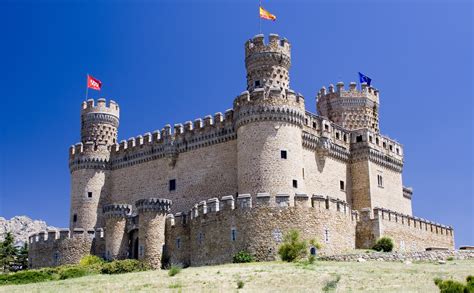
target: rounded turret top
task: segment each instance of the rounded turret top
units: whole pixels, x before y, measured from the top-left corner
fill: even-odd
[[[109,102],[107,106],[106,99],[102,98],[98,98],[97,103],[92,99],[88,99],[88,100],[83,102],[82,105],[81,111],[81,115],[85,115],[91,113],[106,113],[115,116],[118,120],[120,111],[119,110],[119,105],[113,100],[109,100]]]
[[[268,43],[265,44],[264,35],[260,34],[247,41],[245,45],[245,62],[247,73],[247,90],[252,91],[257,88],[265,88],[263,89],[277,88],[281,90],[289,89],[289,71],[291,64],[291,46],[287,39],[281,38],[275,34],[269,34]]]
[[[379,129],[378,108],[379,110],[379,91],[376,89],[367,85],[366,83],[362,83],[360,89],[357,89],[357,83],[351,82],[346,90],[343,82],[337,82],[336,87],[332,84],[327,88],[323,86],[317,94],[317,107],[319,114],[344,127],[351,130],[365,128],[371,129],[378,133]]]
[[[107,104],[105,99],[101,98],[95,103],[93,99],[90,99],[82,103],[81,114],[81,140],[84,144],[88,142],[92,142],[96,145],[111,145],[117,143],[117,131],[119,124],[119,114],[120,112],[118,104],[112,100]]]

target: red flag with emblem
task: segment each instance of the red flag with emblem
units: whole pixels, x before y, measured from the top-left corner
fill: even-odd
[[[93,77],[94,76],[87,75],[87,87],[92,89],[100,91],[99,90],[101,89],[102,83],[101,81]]]

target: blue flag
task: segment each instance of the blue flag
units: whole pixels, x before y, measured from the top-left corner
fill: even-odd
[[[359,75],[360,83],[365,83],[363,82],[367,83],[368,87],[369,86],[371,85],[371,81],[372,79],[365,75],[360,72],[359,71]]]

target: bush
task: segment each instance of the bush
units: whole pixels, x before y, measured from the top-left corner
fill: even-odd
[[[62,280],[73,278],[82,277],[91,274],[91,272],[86,268],[79,266],[70,266],[68,267],[61,267],[59,270],[59,279]]]
[[[246,263],[253,262],[253,256],[249,253],[246,251],[241,251],[239,252],[233,256],[233,263]]]
[[[434,278],[434,282],[438,287],[440,289],[440,293],[474,293],[474,276],[468,276],[466,279],[466,285],[460,282],[452,280],[443,280],[439,278]]]
[[[242,289],[243,288],[245,283],[243,282],[245,281],[239,280],[237,282],[237,287],[238,289]]]
[[[103,274],[120,274],[124,273],[144,271],[149,269],[149,267],[145,264],[144,263],[134,259],[127,259],[125,260],[116,260],[111,262],[107,262],[102,265],[101,272]]]
[[[307,243],[299,239],[299,232],[296,230],[290,230],[284,237],[283,244],[279,247],[278,252],[280,256],[283,261],[292,262],[301,258],[305,256],[307,252]]]
[[[80,266],[84,266],[88,267],[89,266],[93,266],[102,265],[104,262],[105,261],[101,258],[97,256],[93,255],[87,255],[82,258],[81,259],[79,263]]]
[[[172,265],[168,271],[168,275],[171,277],[176,275],[181,272],[181,267],[173,265]]]
[[[45,270],[32,270],[28,271],[20,271],[15,273],[5,274],[0,274],[0,285],[17,284],[22,284],[33,283],[52,280],[58,278],[54,276],[54,274],[49,272]]]
[[[388,237],[383,237],[379,239],[378,239],[376,243],[373,247],[374,250],[379,251],[389,252],[393,250],[393,246],[394,246],[392,239]]]

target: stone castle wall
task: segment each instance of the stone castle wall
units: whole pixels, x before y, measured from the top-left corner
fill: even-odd
[[[191,212],[189,216],[180,213],[167,223],[166,242],[167,259],[171,263],[178,263],[195,266],[231,262],[233,255],[240,251],[245,250],[255,256],[256,260],[262,261],[276,259],[278,247],[281,243],[285,234],[292,229],[299,230],[301,237],[306,240],[314,239],[322,244],[321,254],[343,253],[352,250],[355,246],[355,228],[357,220],[357,212],[352,211],[345,202],[334,199],[316,196],[312,198],[306,195],[297,195],[291,204],[289,195],[271,195],[267,193],[257,194],[255,202],[251,195],[239,195],[234,203],[233,197],[226,196],[219,200],[215,198],[199,204]]]
[[[361,221],[357,224],[357,237],[356,244],[358,248],[371,248],[380,237],[386,236],[391,238],[394,242],[394,250],[399,251],[423,251],[431,247],[439,248],[454,249],[454,231],[451,227],[432,222],[419,218],[384,209],[375,208],[372,215],[370,209],[361,210],[360,217]]]
[[[34,234],[29,237],[29,253],[28,257],[29,263],[29,268],[51,267],[60,265],[73,264],[77,264],[84,255],[92,254],[104,257],[105,247],[105,241],[102,229],[97,230],[85,231],[82,229],[76,229],[71,232],[67,229],[57,231],[51,231]]]

